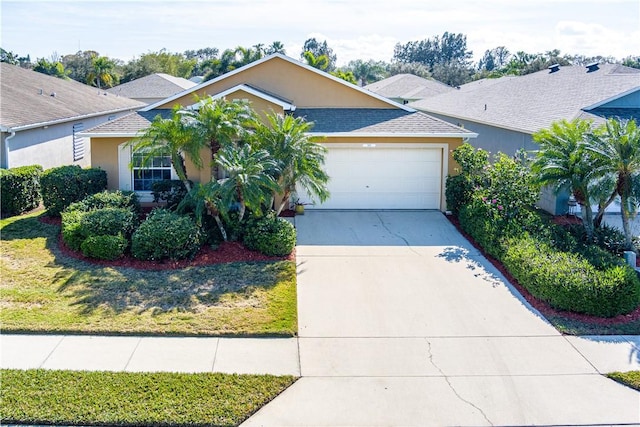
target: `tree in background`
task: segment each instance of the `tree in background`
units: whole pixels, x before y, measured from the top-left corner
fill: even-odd
[[[322,56],[326,56],[327,60],[327,66],[322,70],[329,71],[334,71],[336,67],[337,57],[332,49],[328,45],[326,41],[319,42],[316,38],[310,38],[305,41],[303,47],[300,57],[308,61],[305,56],[306,52],[311,52],[314,58],[318,58]]]
[[[101,89],[103,85],[107,87],[111,87],[118,83],[118,77],[115,73],[115,63],[107,57],[103,56],[97,56],[92,58],[92,66],[86,79],[86,83]]]
[[[489,50],[486,50],[483,56],[478,63],[478,71],[485,71],[490,72],[492,71],[501,69],[506,66],[511,55],[508,49],[504,46],[500,46]]]
[[[465,66],[470,65],[470,61],[472,56],[472,52],[467,50],[466,35],[446,32],[441,37],[437,35],[431,38],[419,41],[411,41],[403,45],[399,43],[395,46],[393,58],[394,61],[409,63],[415,62],[423,64],[428,67],[431,72],[436,64],[444,65],[453,63]]]
[[[61,62],[69,73],[69,77],[74,80],[85,83],[88,81],[89,75],[93,69],[93,59],[100,56],[97,51],[88,50],[86,51],[79,51],[74,54],[68,54],[61,57]]]
[[[402,62],[394,62],[387,64],[386,70],[389,76],[400,74],[413,74],[420,77],[425,78],[432,78],[431,73],[427,66],[423,64],[415,62],[408,63]]]
[[[387,74],[385,62],[370,60],[366,61],[359,59],[350,61],[345,68],[345,71],[351,71],[357,80],[359,85],[363,86],[385,78]]]
[[[143,54],[139,58],[130,60],[123,68],[124,75],[121,80],[123,83],[156,73],[165,73],[173,76],[187,78],[191,77],[197,62],[196,58],[187,59],[182,53],[172,53],[163,49],[157,52],[151,52]]]
[[[39,58],[35,64],[33,70],[41,73],[68,80],[69,78],[65,69],[61,62],[51,62],[44,58]]]
[[[311,51],[305,51],[302,55],[303,58],[310,67],[316,68],[323,71],[329,71],[330,61],[328,56],[324,54],[317,56]]]
[[[32,66],[31,62],[30,55],[24,56],[19,56],[19,54],[0,48],[0,62],[8,63],[13,65],[17,65],[23,68],[31,68]]]
[[[623,59],[622,64],[622,65],[633,68],[640,69],[640,56],[635,56],[631,55]]]
[[[269,55],[277,53],[281,54],[286,55],[286,52],[283,43],[279,41],[273,41],[266,49],[265,54]]]
[[[335,71],[328,73],[343,80],[355,85],[358,85],[358,82],[353,72],[346,70],[340,69],[338,69]]]

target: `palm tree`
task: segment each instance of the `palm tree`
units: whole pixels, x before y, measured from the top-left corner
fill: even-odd
[[[597,164],[597,157],[590,154],[585,148],[585,141],[591,129],[591,122],[584,120],[576,119],[570,122],[565,120],[552,123],[551,127],[537,132],[532,137],[540,146],[537,156],[531,168],[537,175],[539,182],[546,185],[554,185],[557,192],[563,188],[568,188],[581,208],[583,225],[589,239],[593,237],[593,218],[591,206],[592,196],[590,192],[594,179],[598,177]]]
[[[101,57],[94,57],[92,60],[92,67],[87,77],[87,83],[96,86],[101,90],[101,82],[107,86],[112,87],[117,78],[113,71],[115,69],[115,65],[113,61],[107,57],[103,56]]]
[[[323,71],[327,70],[330,64],[330,58],[326,55],[322,55],[316,56],[310,51],[303,52],[303,56],[309,66],[319,69]]]
[[[224,241],[229,240],[221,217],[226,214],[225,206],[222,199],[222,187],[218,181],[211,181],[206,183],[196,183],[194,187],[179,204],[177,210],[182,213],[190,212],[192,208],[195,215],[197,225],[202,228],[204,215],[206,214],[214,218],[222,237]]]
[[[599,169],[600,173],[613,177],[615,181],[615,189],[611,197],[616,195],[620,197],[623,230],[625,235],[627,249],[632,250],[632,234],[629,223],[631,218],[637,211],[640,195],[635,191],[640,183],[640,130],[634,120],[608,119],[601,132],[593,132],[585,149],[601,158],[603,162]]]
[[[365,62],[365,61],[358,59],[359,60],[350,61],[347,68],[351,70],[360,83],[360,86],[364,86],[371,82],[383,79],[385,76],[385,69],[382,63],[371,60]]]
[[[171,158],[172,165],[179,178],[184,184],[188,192],[192,189],[186,172],[185,161],[186,156],[198,168],[203,167],[200,152],[203,147],[202,140],[196,137],[198,130],[195,123],[178,105],[173,110],[170,118],[164,119],[160,115],[156,116],[149,127],[139,136],[129,141],[128,145],[132,147],[132,151],[142,153],[141,166],[149,166],[154,157],[168,154]]]
[[[256,133],[257,146],[269,152],[273,158],[277,160],[279,173],[277,177],[283,198],[281,203],[276,210],[277,215],[283,210],[291,195],[295,193],[297,184],[303,188],[312,196],[317,196],[321,203],[329,198],[329,192],[326,186],[329,178],[323,168],[325,159],[326,148],[317,143],[320,138],[308,136],[313,124],[307,122],[302,118],[295,118],[289,115],[284,116],[280,114],[272,113],[267,116],[268,124],[258,126]]]
[[[286,52],[283,43],[279,41],[274,41],[268,46],[266,50],[266,54],[270,55],[271,54],[279,53],[284,55]]]
[[[220,181],[222,200],[225,207],[237,203],[239,208],[239,222],[243,219],[247,208],[254,212],[259,213],[263,204],[270,198],[271,192],[277,190],[279,184],[272,178],[278,165],[266,150],[254,150],[250,145],[246,144],[241,146],[233,145],[228,145],[220,149],[215,156],[215,162],[227,171],[228,177]]]

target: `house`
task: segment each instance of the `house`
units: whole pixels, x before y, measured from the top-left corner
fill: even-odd
[[[455,126],[356,86],[281,54],[274,54],[189,89],[120,119],[94,128],[84,134],[91,138],[92,165],[107,170],[109,188],[139,191],[143,201],[150,196],[143,190],[148,184],[133,179],[136,170],[129,169],[132,155],[128,141],[148,126],[157,114],[167,115],[175,105],[194,106],[194,96],[248,100],[258,113],[264,114],[270,111],[302,117],[315,124],[312,134],[324,136],[322,143],[328,148],[325,166],[331,179],[329,183],[331,198],[314,209],[445,209],[444,188],[445,176],[455,168],[450,152],[465,140],[477,136],[472,132]],[[187,163],[188,176],[195,181],[206,182],[211,179],[209,167],[197,170]],[[147,176],[169,176],[170,167],[159,167]],[[210,159],[210,152],[202,155]]]
[[[398,74],[388,78],[366,85],[364,88],[379,95],[383,96],[401,104],[405,104],[415,101],[434,96],[454,90],[454,88],[438,81],[424,78],[411,74]]]
[[[175,94],[194,87],[197,83],[183,78],[177,77],[162,73],[155,73],[114,87],[106,90],[109,93],[115,95],[133,99],[146,104],[152,104],[167,98]]]
[[[523,76],[507,76],[496,79],[485,79],[466,84],[455,90],[411,103],[411,107],[478,133],[478,137],[471,141],[472,145],[493,153],[502,152],[512,156],[517,150],[536,151],[538,147],[531,135],[540,130],[549,127],[554,121],[580,118],[591,120],[596,124],[603,123],[607,118],[614,117],[640,119],[640,70],[616,64],[590,64],[586,66],[553,66],[548,69]],[[556,198],[551,191],[545,191],[539,206],[554,214],[567,213],[568,194]]]
[[[6,168],[37,164],[46,169],[58,166],[75,164],[83,167],[90,165],[90,147],[87,139],[78,134],[82,131],[128,114],[145,105],[135,101],[110,95],[105,92],[72,80],[65,80],[4,63],[0,63],[0,130],[1,136],[0,167]]]

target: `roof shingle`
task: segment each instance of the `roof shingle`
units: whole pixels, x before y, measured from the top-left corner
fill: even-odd
[[[156,73],[116,86],[107,90],[107,92],[120,96],[131,98],[166,98],[175,94],[196,86],[196,83],[186,79],[162,73]]]

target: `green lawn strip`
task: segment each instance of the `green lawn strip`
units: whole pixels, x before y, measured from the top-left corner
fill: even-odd
[[[0,290],[0,319],[4,332],[119,334],[242,335],[292,336],[297,332],[295,262],[289,261],[231,263],[175,270],[149,271],[126,268],[99,266],[65,256],[57,247],[59,227],[40,223],[37,214],[0,220],[0,274],[3,278]]]
[[[614,372],[607,375],[610,378],[620,383],[628,386],[639,391],[640,391],[640,371],[630,371],[628,372]]]
[[[35,370],[1,370],[2,404],[0,408],[2,423],[112,425],[213,426],[233,426],[238,425],[292,384],[296,380],[293,376],[243,375],[213,373],[191,374],[57,371]]]
[[[564,334],[573,335],[640,335],[640,320],[632,321],[625,323],[606,325],[608,324],[592,323],[557,315],[552,315],[546,314],[545,317],[554,327]]]

